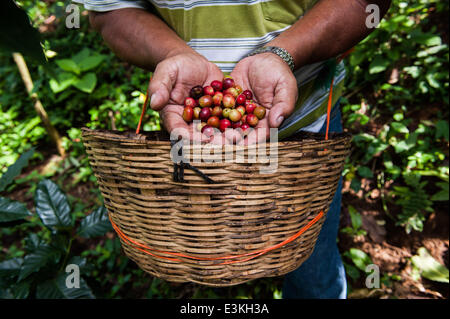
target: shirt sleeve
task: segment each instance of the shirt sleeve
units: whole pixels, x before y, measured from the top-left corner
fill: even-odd
[[[84,5],[84,9],[91,11],[103,12],[126,8],[138,8],[147,9],[148,5],[147,1],[141,0],[72,0],[72,2]]]

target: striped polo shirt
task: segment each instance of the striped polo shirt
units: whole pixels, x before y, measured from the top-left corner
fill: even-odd
[[[139,8],[153,10],[191,47],[210,61],[214,63],[225,73],[230,73],[237,62],[253,50],[266,44],[286,30],[306,13],[319,0],[189,0],[185,1],[177,0],[74,0],[72,1],[83,4],[86,10],[103,12],[125,8]],[[342,92],[345,73],[343,62],[336,66],[335,59],[331,59],[298,68],[294,74],[296,78],[299,90],[298,99],[294,112],[284,121],[279,130],[279,139],[284,138],[300,130],[318,132],[326,120],[326,112],[331,74],[334,74],[333,105],[336,103]]]

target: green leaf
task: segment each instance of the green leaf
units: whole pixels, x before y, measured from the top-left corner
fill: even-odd
[[[78,75],[79,73],[80,75],[80,68],[73,60],[69,59],[59,59],[61,60],[56,60],[55,62],[59,67],[65,71],[70,72],[72,72]]]
[[[400,133],[404,133],[407,134],[409,133],[409,129],[402,123],[398,122],[393,122],[390,124],[392,128],[396,131]]]
[[[449,125],[447,121],[443,120],[438,120],[440,121],[436,122],[436,139],[438,139],[442,137],[447,141],[449,141]]]
[[[352,279],[355,281],[360,278],[360,272],[357,268],[350,264],[346,263],[344,263],[345,269],[346,274]]]
[[[89,56],[80,61],[78,65],[81,71],[85,71],[90,70],[98,66],[105,58],[105,56],[103,55],[95,55],[93,56]]]
[[[15,2],[11,0],[5,1],[0,1],[0,50],[8,52],[8,53],[19,52],[35,61],[35,62],[43,64],[47,61],[40,42],[40,34],[30,23],[29,17],[26,12],[17,6]]]
[[[434,55],[438,53],[447,49],[448,49],[448,46],[444,44],[445,45],[438,45],[430,47],[425,50],[420,51],[417,53],[417,57],[420,58],[427,57],[431,55]]]
[[[438,182],[436,183],[439,187],[440,185],[441,190],[432,196],[431,199],[433,201],[448,201],[449,199],[449,183],[442,182]]]
[[[24,167],[28,165],[28,162],[34,153],[36,149],[32,148],[31,149],[24,153],[19,157],[15,163],[8,167],[7,171],[1,176],[0,181],[0,192],[4,191],[9,184],[19,175]]]
[[[403,70],[414,78],[414,79],[419,77],[420,76],[421,68],[420,68],[417,66],[407,66],[409,67],[404,67]]]
[[[408,138],[399,142],[394,145],[393,144],[396,153],[401,153],[405,151],[407,151],[414,147],[416,145],[417,139],[418,134],[414,133],[410,134],[409,134]]]
[[[353,230],[354,229],[359,229],[362,225],[362,219],[360,214],[353,206],[349,205],[348,207],[349,213],[351,220]]]
[[[81,222],[78,232],[79,236],[88,238],[90,237],[101,236],[112,229],[105,206],[101,206],[94,211],[89,215],[84,218]]]
[[[393,116],[394,120],[399,121],[403,120],[404,118],[404,117],[403,113],[395,113]]]
[[[427,279],[434,281],[445,283],[449,283],[449,270],[444,266],[435,260],[429,253],[425,247],[421,247],[418,251],[418,255],[412,257],[411,260],[414,266],[418,268],[421,272],[421,276]]]
[[[90,72],[90,73],[85,74],[82,78],[75,81],[74,80],[73,86],[86,93],[92,93],[95,87],[97,82],[97,78],[95,74],[95,73]]]
[[[355,178],[351,180],[350,188],[356,192],[358,192],[361,188],[361,183],[360,179],[356,178]]]
[[[437,74],[433,72],[428,72],[425,77],[429,85],[434,88],[439,89],[441,86],[441,84],[437,78],[438,74]]]
[[[430,36],[425,40],[424,44],[425,44],[430,47],[436,46],[440,46],[442,43],[441,37],[437,35],[432,35],[434,36]]]
[[[15,299],[26,299],[28,296],[30,292],[30,286],[31,286],[30,282],[24,281],[23,281],[16,284],[11,287],[11,291]]]
[[[367,57],[364,53],[363,51],[357,49],[359,48],[357,46],[355,50],[349,57],[349,60],[351,65],[353,66],[357,66],[361,64]]]
[[[359,175],[364,178],[373,178],[373,174],[370,168],[369,168],[365,166],[359,166],[357,170]]]
[[[441,37],[432,33],[426,33],[424,32],[420,29],[414,29],[410,34],[411,40],[415,41],[414,42],[428,46],[432,46],[441,45],[442,43]]]
[[[360,133],[362,134],[357,134],[353,136],[353,140],[355,143],[364,142],[371,142],[375,140],[376,138],[372,135],[365,133]]]
[[[28,210],[24,204],[17,201],[14,201],[4,197],[0,197],[0,222],[8,222],[23,219],[27,217],[32,215]]]
[[[35,197],[36,211],[45,226],[51,228],[68,227],[72,225],[72,218],[70,212],[70,207],[67,198],[57,185],[50,180],[45,179],[38,184]]]
[[[88,271],[92,269],[92,265],[88,264],[87,259],[79,256],[73,256],[72,259],[71,257],[67,263],[67,265],[72,264],[74,264],[78,266],[82,274],[84,271]]]
[[[61,251],[67,251],[68,248],[70,244],[70,239],[67,233],[65,232],[52,232],[50,236],[51,236],[50,240],[51,244],[51,246]]]
[[[26,255],[21,266],[20,272],[19,276],[18,281],[22,280],[31,274],[31,273],[36,272],[46,265],[51,262],[58,262],[61,255],[59,251],[50,246],[46,245],[41,245],[35,249],[32,253]]]
[[[80,284],[79,288],[68,288],[66,284],[67,273],[61,273],[55,278],[40,284],[37,287],[36,298],[41,299],[95,299],[95,297],[91,290],[83,278],[80,278]]]
[[[51,90],[55,93],[58,93],[64,90],[78,80],[78,78],[72,73],[66,72],[62,72],[58,74],[57,79],[53,78],[51,78],[49,82]]]
[[[364,252],[360,250],[355,248],[352,248],[344,254],[350,258],[358,269],[365,272],[366,267],[371,264],[373,263],[369,256]]]
[[[90,56],[91,52],[92,51],[88,48],[83,48],[81,51],[76,54],[72,56],[72,60],[78,65],[79,65],[81,61]]]
[[[18,275],[20,271],[23,260],[22,258],[11,258],[13,259],[9,259],[2,262],[0,262],[0,277],[9,277]]]
[[[378,55],[377,55],[370,64],[369,67],[369,72],[370,74],[374,74],[379,73],[385,71],[390,64],[389,60],[383,58],[382,56]]]
[[[40,238],[34,233],[30,233],[26,239],[25,240],[25,249],[27,252],[31,252],[35,250],[36,248],[40,246],[41,242]]]

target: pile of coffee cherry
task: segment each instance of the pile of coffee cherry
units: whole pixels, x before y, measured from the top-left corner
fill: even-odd
[[[200,120],[197,129],[207,136],[212,136],[215,128],[219,129],[223,133],[227,128],[240,129],[243,133],[251,127],[257,126],[258,122],[264,118],[266,114],[266,109],[253,101],[253,93],[249,90],[243,90],[240,86],[235,84],[235,82],[231,76],[225,76],[222,81],[216,80],[212,81],[210,85],[203,87],[199,85],[194,87],[190,90],[190,96],[185,98],[184,103],[183,118],[188,124],[194,120]]]

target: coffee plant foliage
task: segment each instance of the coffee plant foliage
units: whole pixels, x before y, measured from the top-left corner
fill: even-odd
[[[389,189],[387,201],[399,207],[401,212],[395,216],[398,225],[403,226],[408,233],[412,230],[421,231],[423,227],[423,222],[428,214],[434,211],[435,202],[448,201],[448,179],[449,173],[448,162],[449,128],[448,124],[449,106],[448,92],[449,80],[448,64],[449,58],[448,37],[445,33],[445,26],[438,30],[438,26],[448,14],[448,3],[437,1],[394,1],[388,15],[374,32],[357,46],[349,58],[347,65],[347,88],[342,109],[345,127],[354,134],[354,151],[343,173],[354,191],[359,191],[363,179],[374,180],[376,187],[383,191],[386,181],[394,186]]]
[[[89,266],[86,259],[73,253],[72,243],[80,238],[91,238],[103,235],[112,228],[108,218],[106,208],[102,206],[94,210],[77,224],[67,197],[61,190],[59,186],[50,180],[44,179],[37,186],[35,194],[35,213],[30,212],[25,204],[5,197],[0,197],[0,223],[4,227],[13,227],[25,223],[25,229],[34,230],[34,232],[28,232],[27,238],[22,239],[23,249],[19,251],[6,256],[0,263],[0,298],[38,298],[42,299],[57,298],[95,298],[83,276],[76,278],[78,289],[73,289],[67,283],[67,265],[76,266],[80,274],[85,274]],[[11,170],[12,165],[5,174],[18,174],[16,170]]]
[[[136,127],[150,73],[122,62],[104,44],[100,36],[89,27],[89,21],[87,15],[81,15],[80,29],[67,29],[65,25],[65,8],[71,1],[59,1],[50,3],[30,1],[16,1],[25,9],[36,27],[45,32],[41,32],[41,39],[47,59],[46,67],[27,60],[34,86],[33,91],[37,93],[53,124],[64,137],[69,138],[67,131],[87,126],[92,128],[123,129],[131,129]],[[33,146],[49,144],[50,141],[27,95],[17,68],[9,52],[0,51],[0,135],[0,171],[3,171],[17,159],[19,155]],[[160,130],[158,113],[149,109],[144,130]],[[49,24],[42,17],[55,16],[55,21]],[[70,148],[73,141],[65,141],[65,147]],[[42,30],[44,25],[47,30]]]

